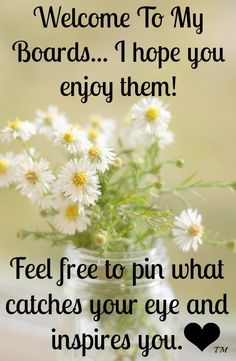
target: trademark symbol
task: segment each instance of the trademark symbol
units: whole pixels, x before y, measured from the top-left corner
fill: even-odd
[[[217,346],[219,347],[214,347],[215,351],[215,353],[227,353],[228,351],[228,347],[227,347]]]

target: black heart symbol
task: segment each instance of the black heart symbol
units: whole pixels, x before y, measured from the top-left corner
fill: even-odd
[[[190,323],[185,327],[184,332],[185,337],[202,351],[212,343],[216,340],[217,340],[220,335],[220,328],[214,323],[207,323],[202,329],[201,326],[196,323]]]

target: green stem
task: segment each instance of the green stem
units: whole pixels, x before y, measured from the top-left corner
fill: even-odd
[[[19,139],[21,144],[22,144],[22,145],[24,149],[28,155],[32,160],[35,160],[31,153],[30,154],[30,150],[27,143],[21,139]]]
[[[228,241],[229,240],[221,241],[215,241],[206,239],[205,241],[204,239],[204,243],[208,244],[215,247],[225,247],[236,250],[236,240],[232,240]]]
[[[232,188],[232,182],[228,183],[229,182],[223,182],[219,181],[215,182],[202,182],[198,181],[188,185],[181,185],[175,188],[165,188],[161,190],[161,193],[172,193],[175,191],[184,191],[189,190],[195,188],[195,189],[208,188]]]

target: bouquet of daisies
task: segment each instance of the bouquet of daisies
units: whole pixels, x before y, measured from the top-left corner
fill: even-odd
[[[188,207],[182,211],[180,215],[175,215],[172,209],[159,207],[160,199],[163,194],[169,193],[186,204],[184,193],[188,190],[210,187],[236,188],[235,182],[230,183],[197,181],[191,176],[171,188],[166,187],[162,179],[162,169],[167,163],[182,168],[184,164],[183,159],[161,160],[160,156],[162,149],[174,141],[174,135],[169,129],[171,114],[163,102],[156,98],[145,98],[135,104],[120,125],[113,119],[103,118],[99,116],[92,116],[89,122],[83,126],[70,122],[64,114],[59,112],[57,107],[50,106],[46,112],[37,111],[34,121],[22,121],[18,119],[10,122],[0,133],[1,142],[8,143],[14,140],[20,142],[23,148],[20,154],[7,153],[0,155],[0,187],[13,187],[39,207],[41,216],[46,220],[45,230],[36,231],[22,230],[18,232],[18,236],[23,239],[30,236],[36,239],[45,239],[57,244],[72,242],[77,247],[96,249],[122,250],[143,249],[150,246],[150,240],[154,237],[172,239],[183,251],[196,250],[203,241],[235,248],[235,241],[209,241],[202,225],[202,218],[198,211]],[[31,138],[37,134],[46,137],[64,156],[64,164],[54,167],[31,146]]]

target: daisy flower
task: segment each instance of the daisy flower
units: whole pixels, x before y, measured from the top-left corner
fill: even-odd
[[[68,127],[68,120],[64,113],[59,112],[57,107],[55,106],[49,106],[46,112],[39,110],[36,113],[36,115],[35,122],[40,134],[43,134],[51,138],[54,132],[57,131],[61,131]]]
[[[15,178],[15,174],[17,161],[17,157],[11,152],[4,154],[0,154],[0,187],[8,187],[13,183],[14,183]]]
[[[131,150],[136,149],[137,151],[137,146],[144,143],[144,138],[146,138],[146,134],[139,130],[141,129],[136,128],[131,125],[126,125],[122,127],[119,132],[119,140],[121,143],[123,148],[126,149]]]
[[[132,117],[128,114],[126,118],[124,119],[122,128],[120,129],[118,137],[124,148],[125,149],[133,150],[141,152],[141,153],[154,144],[158,142],[160,149],[162,149],[174,142],[174,134],[165,127],[158,130],[157,134],[150,134],[146,133],[140,128],[135,125],[135,121],[130,118]]]
[[[82,153],[87,151],[91,144],[87,138],[86,133],[83,131],[78,130],[77,128],[69,127],[63,131],[56,133],[55,136],[54,140],[54,144],[63,148],[67,150],[69,153],[74,154]]]
[[[28,121],[20,121],[17,117],[17,119],[8,123],[8,126],[1,130],[0,135],[0,139],[5,143],[9,143],[15,139],[19,139],[25,142],[25,141],[29,140],[32,136],[36,134],[36,129],[35,125]]]
[[[111,146],[115,145],[117,141],[117,134],[116,130],[117,130],[116,122],[114,119],[108,118],[103,118],[99,116],[92,116],[90,119],[90,125],[86,127],[87,136],[90,141],[94,144],[102,143],[107,144]]]
[[[177,244],[182,251],[188,251],[192,248],[195,252],[198,247],[202,242],[201,238],[203,234],[204,229],[201,223],[202,217],[197,210],[188,209],[181,212],[180,216],[175,217],[175,221],[174,224],[176,228],[173,229],[173,234],[175,243]]]
[[[99,145],[92,145],[87,151],[85,156],[89,164],[94,167],[97,171],[104,172],[109,169],[109,165],[110,165],[114,162],[115,158],[115,154],[112,150],[112,149],[101,144]]]
[[[52,173],[49,169],[49,162],[48,162],[42,158],[38,161],[33,161],[32,158],[25,158],[21,163],[18,168],[16,175],[17,189],[20,190],[21,194],[33,199],[39,194],[43,194],[49,190],[50,186],[55,179],[54,175]],[[34,192],[37,195],[33,195]]]
[[[90,204],[94,204],[100,194],[99,187],[99,180],[94,167],[89,164],[83,157],[79,160],[75,159],[70,160],[62,169],[58,177],[60,184],[61,189],[65,196],[70,198],[73,202],[77,202],[88,205]]]
[[[74,203],[67,201],[69,202],[65,202],[63,206],[59,209],[58,213],[54,218],[54,223],[56,228],[61,232],[65,234],[71,235],[75,235],[76,231],[82,232],[86,230],[90,222],[88,217],[85,215],[84,210],[78,203]]]
[[[117,134],[117,122],[115,119],[111,118],[104,118],[102,122],[100,127],[102,134],[103,134],[105,143],[113,147],[115,147],[117,144],[118,139]]]
[[[116,123],[117,123],[115,119],[111,118],[104,118],[98,115],[94,115],[90,117],[90,122],[92,126],[92,128],[98,129],[101,133],[103,137],[104,141],[106,141],[109,145],[113,141],[117,128]]]
[[[43,191],[38,189],[28,195],[29,200],[34,204],[35,204],[40,208],[44,210],[52,207],[53,203],[51,195],[51,193],[47,191]]]
[[[135,104],[131,109],[131,117],[133,121],[134,126],[140,129],[146,133],[156,135],[162,130],[167,128],[169,120],[170,120],[171,116],[170,112],[166,110],[165,106],[163,104],[159,99],[155,98],[144,98]]]
[[[132,123],[128,124],[124,124],[124,125],[120,130],[118,137],[119,137],[119,141],[122,145],[122,148],[129,150],[134,150],[133,155],[135,156],[140,153],[143,154],[146,150],[148,148],[155,142],[157,141],[157,138],[148,134],[143,132],[140,128],[135,127]]]
[[[92,126],[90,127],[86,127],[86,134],[89,141],[94,144],[101,143],[106,143],[107,139],[106,138],[102,132],[99,128],[99,127]]]
[[[174,133],[170,131],[167,129],[160,131],[158,135],[158,140],[160,149],[164,149],[167,146],[173,143],[175,138]]]
[[[69,197],[65,195],[66,194],[62,191],[60,181],[57,179],[53,185],[52,194],[52,207],[55,209],[60,209],[65,203],[66,202],[70,201]]]

